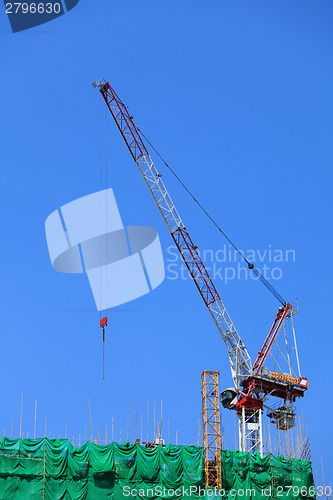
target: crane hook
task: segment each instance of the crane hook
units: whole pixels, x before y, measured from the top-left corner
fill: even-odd
[[[105,378],[105,374],[104,365],[105,367],[104,358],[104,353],[105,335],[105,328],[107,325],[107,317],[105,317],[100,320],[100,326],[103,330],[103,379]]]

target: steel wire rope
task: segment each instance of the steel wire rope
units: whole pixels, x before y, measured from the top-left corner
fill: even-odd
[[[245,256],[237,247],[227,235],[213,218],[210,214],[202,205],[176,173],[168,164],[148,139],[139,127],[136,128],[142,135],[157,155],[169,170],[182,186],[194,201],[200,208],[210,220],[218,230],[227,240],[240,256],[247,264],[249,269],[258,277],[263,284],[275,297],[283,306],[287,302],[274,288],[254,265],[254,264],[248,261]]]
[[[103,128],[102,119],[103,121],[102,100],[100,103],[100,189],[102,192],[103,186]],[[100,293],[100,319],[101,321],[102,313],[101,307],[102,293],[102,239],[100,239]]]
[[[244,342],[248,339],[250,338],[257,333],[268,324],[272,322],[272,321],[275,317],[275,315],[273,315],[266,321],[258,327],[251,333],[246,337],[244,338]]]
[[[107,277],[107,253],[108,249],[107,240],[108,210],[107,196],[108,174],[108,158],[107,117],[107,113],[105,109],[105,146],[104,144],[105,153],[103,156],[103,116],[102,103],[101,101],[100,110],[100,190],[102,191],[105,186],[105,236],[101,235],[100,240],[100,299],[99,303],[100,309],[100,322],[102,318],[102,294],[103,296],[102,278],[103,266],[105,269],[105,297],[106,305],[108,296],[107,291],[108,280]],[[103,379],[105,378],[104,361],[105,361],[104,352],[104,342],[105,338],[104,327],[103,328]],[[102,265],[102,260],[103,240],[105,247],[105,266]],[[104,162],[105,164],[105,172],[103,176]]]
[[[105,107],[105,194],[106,198],[105,203],[106,203],[105,230],[105,292],[106,296],[105,298],[106,304],[106,308],[108,303],[108,266],[107,268],[108,260],[108,190],[108,130],[108,115]],[[105,331],[103,326],[103,380],[105,377]]]
[[[108,186],[108,115],[106,107],[105,109],[105,183],[106,205],[106,216],[105,223],[106,227],[105,236],[105,278],[106,284],[105,288],[106,298],[106,306],[108,302],[108,275],[107,271],[108,255],[108,192],[107,194]]]

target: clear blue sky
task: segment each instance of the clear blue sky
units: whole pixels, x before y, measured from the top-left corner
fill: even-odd
[[[15,436],[19,431],[20,397],[24,394],[23,430],[33,434],[34,399],[38,398],[38,434],[43,435],[45,416],[52,435],[82,435],[89,421],[88,396],[91,402],[95,436],[99,422],[103,433],[113,415],[117,426],[126,434],[128,402],[132,397],[131,440],[133,432],[134,408],[139,397],[139,419],[145,417],[147,400],[163,400],[165,429],[169,418],[172,441],[188,442],[195,441],[201,406],[200,376],[203,369],[221,370],[221,388],[231,385],[226,349],[192,282],[168,279],[152,293],[110,312],[106,350],[106,381],[101,380],[101,337],[98,314],[85,276],[57,274],[50,265],[43,225],[48,215],[61,205],[106,186],[101,180],[100,125],[102,120],[104,154],[106,134],[108,139],[108,186],[113,188],[125,224],[153,226],[158,230],[166,259],[171,240],[158,212],[111,119],[107,118],[101,97],[90,85],[97,78],[107,78],[129,107],[135,121],[242,250],[294,249],[296,260],[278,264],[284,276],[273,284],[289,301],[298,298],[300,310],[296,323],[302,371],[309,379],[309,390],[301,404],[307,416],[314,464],[323,456],[328,480],[332,481],[333,459],[331,377],[332,353],[332,230],[331,221],[333,81],[333,4],[331,0],[227,1],[100,0],[96,2],[81,0],[76,8],[57,20],[29,31],[12,34],[3,7],[0,16],[1,58],[2,215],[1,388],[0,428],[9,435],[13,411]],[[225,283],[218,278],[216,284],[238,329],[254,357],[268,327],[257,329],[274,316],[278,303],[260,284],[245,279]],[[164,169],[164,179],[198,248],[218,250],[226,244]]]

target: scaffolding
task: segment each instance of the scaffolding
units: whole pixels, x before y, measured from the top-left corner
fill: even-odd
[[[205,371],[202,372],[202,408],[203,430],[204,463],[205,483],[206,488],[211,487],[221,489],[222,485],[221,470],[221,436],[220,423],[219,400],[219,385],[218,383],[219,371]]]

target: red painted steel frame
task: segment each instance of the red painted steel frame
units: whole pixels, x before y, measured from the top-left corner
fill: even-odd
[[[273,324],[269,332],[261,349],[258,353],[257,358],[253,366],[253,372],[258,373],[260,370],[269,352],[272,345],[287,314],[292,308],[291,304],[287,302],[284,306],[279,309]]]
[[[175,243],[184,259],[186,265],[191,275],[195,277],[195,283],[206,304],[210,305],[219,300],[221,300],[208,272],[197,251],[197,247],[195,246],[186,229],[180,227],[171,234],[175,242]]]
[[[132,118],[129,114],[127,108],[114,91],[108,82],[99,89],[108,107],[112,114],[134,160],[137,161],[142,155],[148,155],[148,152],[140,135],[134,123]],[[119,110],[116,113],[111,106],[115,104]]]
[[[244,381],[244,394],[248,394],[255,391],[255,393],[261,392],[265,393],[269,393],[273,396],[285,399],[292,397],[294,398],[303,397],[307,387],[296,384],[285,383],[279,380],[270,378],[264,379],[254,376]]]
[[[287,302],[283,307],[279,308],[277,315],[261,349],[258,353],[257,358],[252,369],[255,374],[258,374],[265,360],[285,318],[288,312],[293,307]],[[257,381],[252,377],[250,377],[245,381],[243,394],[237,403],[237,407],[243,407],[248,408],[248,398],[253,399],[250,395],[257,385]],[[263,390],[268,388],[272,391],[274,388],[279,387],[279,384],[275,382],[269,382],[268,385],[261,381],[261,385]],[[274,395],[278,397],[286,397],[286,390],[284,386],[283,389],[279,394],[277,390]],[[295,393],[295,397],[299,396],[303,396],[303,392],[299,393],[296,389]],[[263,387],[265,384],[267,387]]]

